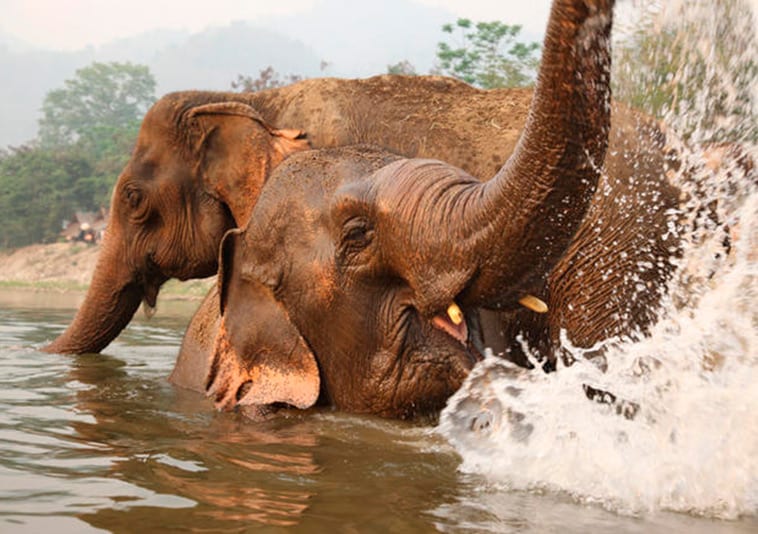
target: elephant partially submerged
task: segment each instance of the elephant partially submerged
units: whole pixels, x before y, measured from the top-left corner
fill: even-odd
[[[586,215],[600,177],[610,129],[610,35],[613,0],[554,1],[537,86],[526,127],[516,149],[492,180],[484,183],[452,165],[429,159],[407,159],[378,148],[362,146],[303,152],[291,155],[272,172],[258,199],[245,230],[228,232],[221,247],[220,302],[221,318],[204,385],[221,409],[242,407],[257,413],[281,402],[303,408],[322,400],[344,410],[406,418],[439,410],[459,386],[478,356],[468,342],[478,309],[516,310],[525,297],[542,289],[545,279],[563,256]]]
[[[101,351],[130,320],[141,300],[154,305],[159,286],[169,277],[194,278],[210,275],[217,267],[217,248],[223,231],[245,224],[269,171],[291,152],[313,147],[367,143],[382,146],[402,155],[443,160],[478,178],[490,178],[510,155],[523,128],[533,91],[526,89],[479,90],[452,79],[434,76],[380,76],[363,80],[316,79],[253,94],[184,91],[164,96],[145,117],[135,151],[116,185],[107,235],[89,292],[72,325],[45,350],[72,353]],[[677,254],[677,235],[668,231],[680,192],[665,179],[671,163],[665,151],[666,139],[654,121],[614,102],[609,143],[599,187],[571,245],[536,294],[548,303],[548,314],[539,315],[527,310],[490,314],[481,321],[488,343],[514,360],[526,363],[515,334],[523,332],[530,345],[553,358],[561,327],[578,346],[589,346],[610,336],[645,329],[654,315],[659,295],[673,268],[667,259]],[[208,296],[190,325],[183,346],[174,382],[196,389],[203,389],[203,371],[218,325],[218,298],[214,291]],[[295,129],[277,130],[268,125],[286,126]]]
[[[149,110],[142,124],[134,150],[114,189],[108,226],[94,275],[84,302],[68,329],[44,349],[50,352],[73,353],[98,352],[107,346],[129,322],[141,302],[154,308],[160,287],[169,278],[187,279],[212,276],[216,272],[218,246],[224,232],[246,221],[256,198],[270,170],[292,152],[309,148],[304,132],[297,130],[282,130],[271,127],[254,108],[243,102],[220,99],[213,93],[188,93],[162,99]]]

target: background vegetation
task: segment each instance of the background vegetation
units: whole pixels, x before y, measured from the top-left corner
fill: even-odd
[[[518,25],[508,25],[498,21],[473,23],[470,19],[461,18],[454,24],[445,24],[442,29],[453,43],[445,41],[438,43],[437,56],[440,73],[461,79],[470,84],[486,89],[502,87],[524,87],[533,83],[539,62],[538,52],[540,47],[536,42],[524,43],[517,40],[522,27]]]
[[[642,0],[642,17],[631,27],[618,27],[614,30],[626,36],[616,47],[614,58],[613,87],[614,97],[663,120],[687,140],[697,143],[729,141],[758,142],[758,107],[756,88],[758,77],[758,44],[755,39],[756,23],[750,6],[742,0],[691,0],[680,5],[666,5],[665,0]],[[686,113],[694,108],[699,113]],[[668,10],[661,16],[664,6]]]
[[[71,217],[76,210],[93,211],[108,205],[111,189],[128,158],[144,114],[155,99],[155,80],[147,67],[128,63],[94,63],[80,70],[60,88],[46,93],[38,137],[28,144],[0,152],[0,249],[56,240],[63,220]],[[750,9],[742,0],[725,0],[715,5],[718,15],[714,20],[712,7],[707,0],[691,0],[687,14],[659,19],[662,0],[645,0],[644,15],[629,28],[620,28],[623,38],[616,46],[614,61],[614,97],[663,120],[692,141],[758,141],[755,86],[758,70],[754,23]],[[539,57],[539,45],[520,40],[521,27],[497,22],[477,22],[461,19],[442,27],[443,39],[437,46],[437,63],[431,73],[454,76],[481,88],[528,86],[534,83]],[[296,74],[281,75],[271,67],[260,70],[258,78],[241,74],[231,84],[232,90],[257,91],[292,83],[303,78]],[[386,68],[389,74],[416,75],[418,70],[406,59]],[[695,105],[705,112],[696,114],[682,113]],[[325,72],[330,65],[322,61],[320,71]],[[697,123],[681,123],[696,116]]]
[[[147,67],[125,63],[94,63],[77,71],[75,77],[66,81],[64,87],[49,92],[44,101],[39,137],[32,142],[0,153],[0,248],[15,247],[33,243],[55,241],[62,228],[62,221],[71,218],[76,211],[94,211],[108,206],[110,191],[118,175],[128,159],[144,113],[154,101],[155,82]]]

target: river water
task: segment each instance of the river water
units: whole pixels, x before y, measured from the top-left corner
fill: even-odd
[[[175,388],[167,382],[193,303],[164,303],[151,321],[139,316],[103,355],[63,356],[44,354],[33,349],[66,326],[77,300],[65,296],[5,291],[0,296],[0,532],[55,532],[191,530],[198,531],[290,530],[294,532],[482,532],[755,532],[758,526],[755,516],[726,521],[658,510],[634,514],[609,510],[601,504],[583,501],[566,491],[535,487],[514,489],[496,477],[470,469],[437,428],[324,411],[253,425],[233,413],[217,413],[203,396]],[[487,461],[501,467],[509,451],[501,450]],[[581,473],[590,467],[577,464],[569,469]],[[576,454],[569,454],[565,463],[578,462]],[[524,477],[534,469],[526,463]]]

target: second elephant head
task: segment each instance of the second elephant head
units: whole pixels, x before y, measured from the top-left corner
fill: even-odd
[[[304,133],[298,130],[281,130],[270,127],[251,106],[242,101],[232,101],[228,93],[184,92],[165,96],[150,109],[144,120],[132,155],[114,187],[109,222],[94,276],[84,303],[69,328],[44,350],[51,352],[78,353],[101,351],[124,328],[142,301],[154,307],[160,286],[170,278],[186,279],[210,276],[217,271],[218,245],[225,231],[244,224],[270,170],[292,152],[309,148]]]

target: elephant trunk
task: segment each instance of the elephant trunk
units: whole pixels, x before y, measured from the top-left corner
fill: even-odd
[[[106,237],[95,270],[94,275],[84,301],[74,319],[65,332],[41,350],[51,353],[78,354],[100,352],[119,334],[128,323],[136,311],[143,297],[143,291],[124,261],[124,255],[120,253],[119,247],[113,246],[113,240]]]
[[[552,8],[537,85],[525,129],[513,154],[493,179],[475,188],[467,199],[462,217],[468,250],[476,250],[478,257],[486,258],[477,267],[477,274],[465,295],[466,303],[489,307],[511,307],[524,294],[535,290],[565,251],[588,209],[600,176],[607,146],[610,126],[610,34],[613,0],[555,0]]]

